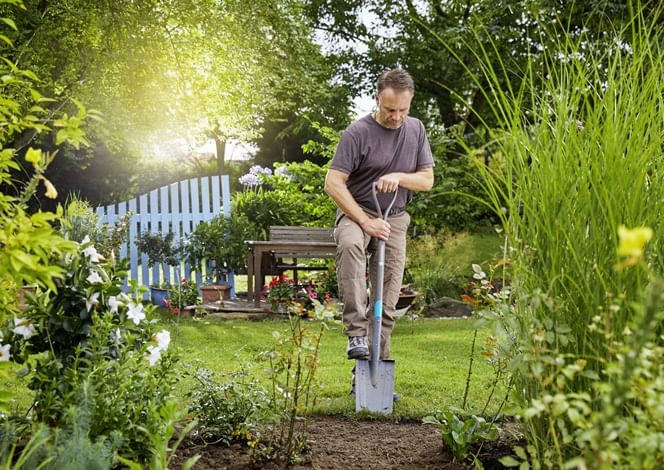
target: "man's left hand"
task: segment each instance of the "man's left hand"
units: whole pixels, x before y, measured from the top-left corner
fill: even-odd
[[[400,179],[397,174],[393,173],[387,174],[382,176],[378,179],[376,188],[378,192],[392,192],[396,191],[399,185]]]

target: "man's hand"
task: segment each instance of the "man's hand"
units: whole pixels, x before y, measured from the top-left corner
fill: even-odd
[[[398,187],[400,182],[399,173],[391,173],[382,176],[378,179],[376,188],[378,192],[392,192],[396,191]]]
[[[371,218],[366,221],[360,225],[364,232],[373,237],[376,238],[387,241],[389,237],[390,233],[390,224],[387,222],[379,218]]]

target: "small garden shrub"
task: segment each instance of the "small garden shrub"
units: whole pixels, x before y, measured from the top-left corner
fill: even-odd
[[[200,299],[198,295],[198,284],[193,280],[183,279],[180,280],[179,284],[168,286],[169,294],[169,300],[166,306],[172,312],[176,307],[178,311],[173,313],[179,313],[182,308],[189,306],[200,304]]]
[[[191,400],[189,411],[198,419],[198,425],[194,430],[194,436],[208,443],[221,443],[228,446],[233,442],[245,442],[253,445],[258,441],[268,425],[274,422],[275,414],[271,407],[271,403],[266,390],[255,379],[251,379],[248,370],[243,369],[238,373],[224,377],[222,382],[215,380],[211,371],[197,365],[194,371],[191,375],[195,381],[193,388],[187,395]]]

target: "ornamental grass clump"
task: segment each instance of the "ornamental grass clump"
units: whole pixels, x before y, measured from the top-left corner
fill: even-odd
[[[512,306],[509,312],[496,312],[495,318],[502,335],[516,338],[513,345],[501,351],[509,360],[516,390],[513,411],[522,424],[528,443],[509,464],[546,468],[655,468],[664,458],[664,423],[660,406],[649,400],[662,392],[663,370],[661,353],[663,318],[651,312],[661,310],[661,284],[652,273],[664,273],[661,250],[664,239],[661,224],[664,195],[662,153],[664,146],[664,55],[661,28],[657,27],[659,15],[646,19],[635,12],[625,29],[606,36],[603,48],[583,31],[548,37],[539,42],[557,45],[529,59],[521,73],[523,80],[514,87],[510,71],[496,61],[492,50],[483,49],[479,40],[474,45],[483,65],[478,75],[468,70],[478,84],[487,83],[485,97],[499,126],[487,130],[494,165],[477,165],[488,200],[503,223],[508,244],[506,254],[512,261]],[[628,251],[624,236],[643,241],[650,232],[635,227],[653,227],[647,251]]]

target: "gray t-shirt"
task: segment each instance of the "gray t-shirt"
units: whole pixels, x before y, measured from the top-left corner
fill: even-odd
[[[343,133],[329,168],[340,171],[349,175],[346,186],[358,204],[366,208],[375,210],[375,204],[372,195],[372,183],[385,174],[396,172],[412,173],[419,169],[433,167],[434,163],[431,151],[422,122],[410,116],[398,129],[387,128],[380,125],[370,114],[351,124]],[[402,209],[412,198],[412,191],[399,187],[399,194],[393,208]],[[393,196],[393,193],[378,193],[378,200],[382,210],[387,208]]]

